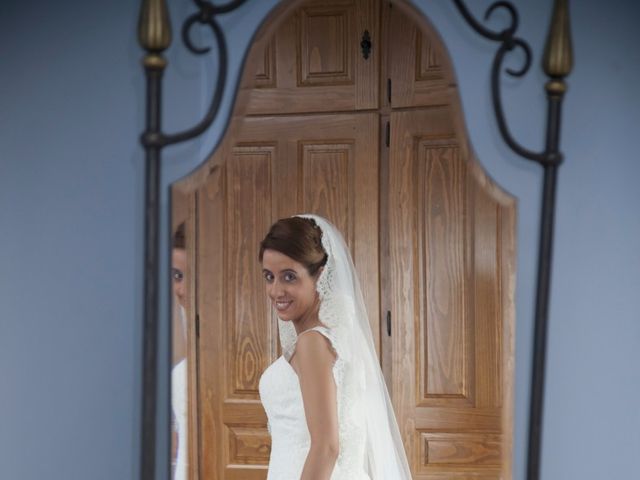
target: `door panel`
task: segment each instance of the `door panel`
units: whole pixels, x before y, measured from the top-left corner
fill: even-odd
[[[386,15],[389,23],[387,66],[391,83],[391,108],[399,108],[417,106],[427,106],[448,104],[452,101],[456,87],[453,76],[453,70],[444,46],[434,30],[428,31],[422,30],[415,21],[397,7],[392,8],[387,5]]]
[[[378,108],[379,60],[379,0],[317,0],[307,3],[287,19],[274,35],[274,39],[260,52],[254,53],[259,57],[255,88],[251,92],[246,113],[254,115],[312,112],[331,112],[360,110]],[[366,29],[374,46],[366,59],[363,55],[361,43]]]

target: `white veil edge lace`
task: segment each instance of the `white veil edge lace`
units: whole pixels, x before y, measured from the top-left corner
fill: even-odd
[[[348,248],[339,230],[328,220],[318,215],[302,214],[295,216],[313,219],[322,231],[322,244],[328,256],[327,262],[318,279],[316,288],[321,298],[319,320],[334,333],[337,353],[352,367],[348,369],[353,374],[344,377],[344,387],[361,407],[362,416],[359,420],[366,431],[364,466],[372,480],[411,480],[411,473],[394,411],[374,346],[372,333],[359,282]],[[289,351],[296,342],[297,335],[293,323],[278,319],[280,339],[283,351]]]

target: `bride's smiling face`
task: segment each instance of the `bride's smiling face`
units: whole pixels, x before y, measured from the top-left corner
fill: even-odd
[[[289,321],[297,320],[309,313],[317,306],[318,295],[316,289],[317,276],[311,276],[305,266],[282,253],[272,249],[264,249],[262,261],[263,273],[267,293],[280,319]]]

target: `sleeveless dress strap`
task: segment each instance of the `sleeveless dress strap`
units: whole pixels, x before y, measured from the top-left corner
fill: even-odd
[[[296,336],[296,340],[288,351],[284,353],[285,359],[289,362],[295,351],[296,346],[298,338],[303,335],[310,331],[314,330],[319,332],[329,339],[333,350],[336,351],[334,340],[333,336],[328,328],[320,325],[321,326],[316,326],[308,329]]]

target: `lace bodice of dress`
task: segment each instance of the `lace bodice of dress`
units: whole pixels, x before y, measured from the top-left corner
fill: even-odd
[[[260,398],[267,414],[272,443],[267,480],[299,480],[310,446],[310,437],[307,425],[298,376],[289,361],[295,350],[295,343],[263,372],[259,382]],[[348,370],[342,358],[338,356],[333,367],[333,373],[336,384],[339,431],[339,455],[330,480],[370,480],[364,469],[365,462],[364,453],[365,441],[364,430],[361,425],[358,407],[344,388],[343,379]],[[302,333],[306,334],[312,330],[318,331],[330,340],[335,350],[335,339],[330,329],[318,325]]]

